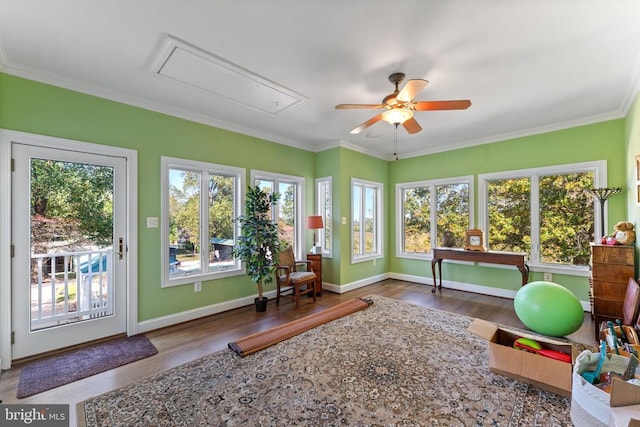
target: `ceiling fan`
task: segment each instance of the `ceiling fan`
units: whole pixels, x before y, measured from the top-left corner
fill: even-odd
[[[384,98],[381,104],[342,104],[336,105],[335,109],[385,109],[385,111],[380,113],[366,121],[349,132],[352,134],[357,134],[381,120],[386,121],[397,128],[401,123],[409,134],[414,134],[421,131],[422,127],[418,123],[413,116],[414,111],[453,110],[460,110],[467,109],[472,103],[468,100],[426,101],[414,101],[414,97],[425,87],[428,81],[423,79],[409,79],[401,91],[398,86],[405,78],[405,73],[393,73],[388,78],[391,83],[395,85],[395,91]]]

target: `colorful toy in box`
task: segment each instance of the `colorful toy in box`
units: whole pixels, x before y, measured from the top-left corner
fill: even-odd
[[[542,356],[568,363],[572,363],[572,358],[569,354],[554,350],[550,349],[546,349],[541,346],[537,341],[524,337],[520,337],[513,344],[514,348],[517,348],[526,351],[538,354]]]

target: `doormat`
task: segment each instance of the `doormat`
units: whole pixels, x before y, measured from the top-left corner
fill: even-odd
[[[158,351],[145,335],[137,335],[136,336],[121,338],[73,351],[60,355],[30,363],[22,368],[17,391],[17,398],[24,398],[115,368],[156,354]]]

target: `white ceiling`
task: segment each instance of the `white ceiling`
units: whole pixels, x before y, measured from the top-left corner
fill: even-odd
[[[339,144],[383,158],[393,158],[393,126],[381,121],[357,136],[348,131],[376,114],[377,110],[334,110],[335,105],[343,103],[378,103],[394,89],[386,77],[393,72],[405,72],[407,79],[422,78],[430,82],[415,100],[471,99],[472,107],[461,111],[420,111],[414,114],[424,131],[410,136],[401,127],[397,135],[401,158],[623,117],[637,94],[640,81],[640,1],[636,0],[279,0],[0,0],[0,71],[147,108],[312,151],[319,151]],[[302,96],[302,101],[272,115],[226,100],[212,93],[155,73],[153,65],[169,35],[206,54],[214,55]]]

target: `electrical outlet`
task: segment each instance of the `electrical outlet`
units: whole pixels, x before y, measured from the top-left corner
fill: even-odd
[[[202,289],[202,283],[200,282],[195,282],[194,285],[194,292],[200,292]]]
[[[377,262],[377,260],[375,259],[373,259],[373,266],[376,266]]]
[[[543,280],[545,281],[549,281],[549,282],[553,280],[553,276],[552,273],[548,272],[545,272],[543,275]]]

